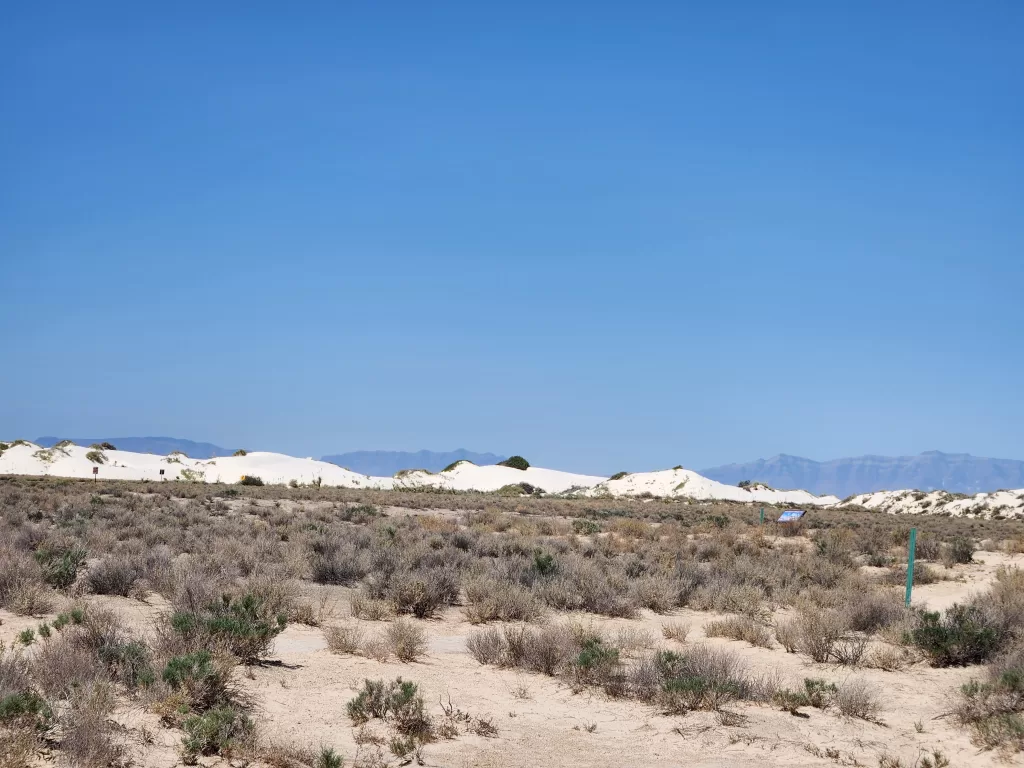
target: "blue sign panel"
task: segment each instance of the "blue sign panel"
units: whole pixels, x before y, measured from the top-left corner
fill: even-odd
[[[778,519],[778,522],[789,522],[799,520],[804,515],[804,511],[800,510],[787,510],[782,513]]]

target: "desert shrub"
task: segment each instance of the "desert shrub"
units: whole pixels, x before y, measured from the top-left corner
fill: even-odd
[[[910,641],[929,658],[931,664],[936,667],[959,666],[987,661],[996,653],[1005,639],[1004,631],[992,622],[991,617],[975,605],[954,604],[942,615],[937,612],[922,611],[919,615],[918,625],[910,631]]]
[[[93,450],[86,453],[85,458],[92,463],[101,465],[106,463],[106,457],[103,452],[94,450]]]
[[[184,735],[183,742],[186,755],[219,755],[229,757],[250,744],[254,734],[254,723],[246,714],[236,707],[228,705],[213,708],[201,714],[188,717],[183,724]]]
[[[775,691],[763,690],[749,674],[738,656],[701,645],[682,654],[663,650],[655,658],[664,680],[659,701],[668,714],[681,714],[693,710],[718,710],[733,700],[763,700],[766,694],[769,699]]]
[[[313,540],[310,545],[310,567],[312,580],[317,583],[350,585],[362,579],[368,571],[368,565],[352,542],[345,541],[335,536],[324,536]]]
[[[246,450],[242,449],[238,449],[232,453],[233,458],[234,457],[242,457],[246,456],[248,452]]]
[[[867,650],[868,638],[863,635],[852,635],[845,635],[835,642],[831,652],[832,659],[837,663],[846,666],[859,666]]]
[[[900,596],[894,593],[871,591],[851,593],[844,607],[847,624],[850,630],[872,634],[902,621],[908,613]]]
[[[530,467],[529,462],[520,456],[516,455],[509,458],[504,461],[498,463],[499,466],[503,466],[525,471]]]
[[[942,579],[936,569],[922,563],[917,563],[914,568],[913,581],[914,586],[936,583]],[[906,564],[890,567],[882,577],[883,582],[891,585],[898,586],[905,585],[907,578],[907,568]]]
[[[947,568],[957,564],[965,564],[973,562],[973,555],[975,551],[975,545],[973,541],[963,536],[958,536],[952,540],[949,544],[942,548],[941,557],[943,563]]]
[[[286,626],[286,616],[281,613],[274,615],[260,599],[250,592],[236,599],[224,594],[221,601],[211,603],[200,612],[178,611],[170,616],[170,625],[177,633],[197,647],[222,647],[243,661],[253,661],[267,653],[274,639]]]
[[[107,557],[88,570],[86,581],[91,591],[96,594],[128,596],[136,582],[142,575],[139,567],[133,559],[120,557]]]
[[[252,475],[243,475],[238,482],[238,485],[247,486],[263,486],[264,484],[263,480],[258,476]]]
[[[313,768],[343,768],[343,756],[330,747],[322,747],[313,762]]]
[[[391,606],[387,601],[374,599],[361,592],[355,592],[350,599],[350,612],[352,616],[360,619],[378,621],[388,618],[393,614],[393,610]]]
[[[505,621],[532,621],[544,614],[545,606],[530,590],[518,584],[483,576],[468,581],[465,587],[466,601],[465,614],[468,621],[475,624],[496,620]]]
[[[408,619],[398,619],[389,625],[385,631],[384,636],[391,651],[400,661],[407,663],[416,661],[427,651],[427,641],[425,631]]]
[[[973,679],[962,687],[959,701],[955,714],[960,723],[971,728],[976,742],[987,748],[998,748],[1008,751],[1024,751],[1024,646],[1018,646],[994,661],[988,669],[987,680],[981,681]]]
[[[490,627],[470,634],[466,641],[467,651],[481,664],[497,664],[502,658],[505,647],[504,639],[501,630],[495,627]]]
[[[325,628],[324,633],[329,649],[334,653],[343,654],[356,654],[361,650],[365,635],[363,628],[356,624],[346,624],[339,626]]]
[[[800,647],[800,642],[801,628],[798,618],[779,619],[775,625],[775,638],[783,647],[787,653],[796,653]]]
[[[810,656],[813,661],[820,663],[827,662],[833,655],[836,644],[843,638],[846,632],[845,620],[836,612],[829,610],[804,609],[797,615],[797,650]]]
[[[231,674],[231,664],[229,660],[215,657],[209,650],[202,650],[189,654],[173,657],[168,661],[162,673],[162,680],[169,688],[182,694],[192,710],[204,712],[217,706],[229,703],[233,697]]]
[[[508,497],[530,496],[544,493],[541,489],[528,483],[522,483],[510,484],[503,486],[495,491],[496,495]]]
[[[833,699],[834,705],[843,716],[857,718],[877,722],[881,707],[880,698],[878,692],[864,680],[851,678],[840,686],[838,692],[834,694]]]
[[[43,578],[47,584],[59,589],[66,588],[73,584],[77,577],[78,570],[85,561],[87,554],[85,550],[73,542],[45,543],[33,552],[36,561],[42,569]]]
[[[630,473],[625,471],[621,471],[612,475],[608,479],[611,481],[622,479],[628,476]]]
[[[95,450],[117,450],[116,446],[109,442],[103,441],[105,442],[91,444],[88,448]]]
[[[572,529],[575,534],[587,536],[596,534],[601,531],[601,525],[591,520],[583,519],[576,519],[572,521]]]
[[[907,668],[915,660],[907,648],[888,645],[883,645],[871,649],[866,655],[862,662],[865,667],[887,671],[901,671]]]
[[[131,640],[103,646],[97,651],[100,659],[107,667],[113,678],[124,684],[127,688],[135,688],[139,686],[147,687],[154,682],[155,677],[151,664],[151,651],[145,643],[139,640]]]
[[[629,597],[638,606],[660,614],[667,613],[676,606],[677,591],[676,584],[667,577],[648,575],[635,580],[630,584]]]
[[[538,629],[524,630],[521,635],[511,632],[505,632],[509,645],[509,662],[515,657],[519,657],[518,664],[528,669],[548,675],[556,675],[567,666],[574,654],[593,638],[578,633],[575,638],[568,627],[558,624],[552,624]]]
[[[432,728],[431,720],[426,713],[423,699],[415,683],[397,678],[391,682],[364,680],[363,687],[354,699],[349,701],[346,708],[349,717],[355,725],[361,725],[375,718],[387,721],[403,736],[414,736],[425,740],[429,738]]]
[[[681,643],[686,641],[690,628],[688,623],[681,621],[672,621],[664,623],[661,628],[662,634],[666,639],[671,639]]]
[[[620,659],[619,648],[606,644],[601,637],[590,637],[584,641],[578,653],[571,663],[571,675],[576,688],[580,689],[587,685],[599,686],[610,696],[620,696],[625,694],[626,675]]]
[[[435,616],[442,606],[453,604],[458,601],[460,589],[459,579],[455,571],[447,568],[407,570],[395,573],[381,590],[382,596],[389,600],[398,614],[411,614],[418,618],[430,618]]]
[[[820,709],[825,709],[831,705],[838,690],[836,685],[819,678],[804,678],[804,695],[808,705]]]
[[[731,639],[744,641],[756,646],[767,648],[772,648],[772,639],[770,630],[762,624],[748,617],[730,617],[709,622],[703,627],[707,637],[726,637]]]

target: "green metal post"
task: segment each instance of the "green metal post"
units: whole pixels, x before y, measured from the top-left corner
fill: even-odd
[[[760,510],[760,525],[764,525],[764,509],[763,506]]]
[[[909,607],[911,602],[911,597],[913,582],[914,567],[916,547],[916,528],[911,528],[908,547],[908,555],[907,576],[905,598],[905,605]]]

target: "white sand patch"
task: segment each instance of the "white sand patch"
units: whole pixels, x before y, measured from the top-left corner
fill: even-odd
[[[966,497],[944,491],[923,492],[912,490],[884,491],[854,496],[844,503],[893,514],[932,514],[987,518],[997,517],[1024,518],[1024,489],[1002,490],[989,493],[980,493]]]
[[[776,503],[800,505],[832,505],[841,501],[835,496],[818,496],[802,490],[790,491],[781,491],[758,485],[745,488],[723,484],[704,477],[690,470],[679,468],[652,472],[633,473],[616,480],[606,480],[585,491],[586,496],[636,496],[647,494],[657,497],[682,497],[702,500],[711,499],[772,504]]]

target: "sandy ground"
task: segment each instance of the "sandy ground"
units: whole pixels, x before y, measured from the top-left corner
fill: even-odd
[[[437,620],[419,622],[429,634],[430,651],[420,662],[405,664],[330,653],[320,628],[291,624],[277,639],[269,664],[238,671],[240,684],[251,695],[266,736],[275,741],[315,747],[331,745],[351,760],[358,750],[345,707],[365,678],[392,679],[399,676],[418,683],[433,715],[440,716],[439,697],[474,715],[491,717],[499,732],[493,739],[468,734],[426,746],[424,764],[434,766],[704,766],[764,766],[877,765],[881,754],[895,755],[911,766],[923,751],[942,750],[954,767],[1007,765],[994,753],[977,750],[966,732],[945,717],[961,684],[979,673],[977,669],[933,669],[921,663],[899,673],[816,664],[780,649],[764,650],[736,641],[704,637],[703,625],[718,615],[683,610],[669,617],[646,613],[638,620],[616,620],[586,615],[571,617],[613,632],[623,628],[647,631],[658,647],[681,648],[677,642],[662,638],[661,626],[668,621],[686,621],[692,626],[686,644],[705,642],[736,651],[757,670],[777,670],[792,688],[811,675],[840,683],[852,676],[866,679],[882,693],[881,723],[845,719],[835,713],[806,709],[808,717],[796,717],[766,705],[732,705],[739,724],[725,726],[713,712],[666,717],[650,706],[593,693],[574,694],[566,685],[544,676],[479,665],[465,650],[465,638],[478,628],[464,621],[461,610],[453,607]],[[915,589],[914,604],[941,609],[985,588],[1000,565],[1024,565],[1024,557],[979,552],[975,564],[956,567],[956,579]],[[139,766],[163,768],[180,765],[178,733],[162,728],[155,717],[140,711],[122,712]],[[145,628],[164,607],[157,597],[146,602],[95,596],[89,600],[117,609],[130,623]],[[325,624],[346,621],[349,589],[308,586],[312,600],[327,592],[333,615]],[[40,621],[0,611],[0,639],[9,645],[19,631]],[[382,630],[386,622],[361,622],[369,635]]]

